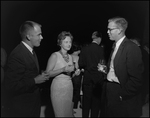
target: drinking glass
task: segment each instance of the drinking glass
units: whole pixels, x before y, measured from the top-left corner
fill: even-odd
[[[105,60],[104,59],[100,59],[99,63],[101,66],[101,70],[100,68],[101,72],[106,73],[107,69]]]

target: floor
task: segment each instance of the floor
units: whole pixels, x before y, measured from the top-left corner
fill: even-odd
[[[79,105],[78,103],[78,108],[73,110],[75,111],[75,112],[74,116],[77,117],[82,117],[82,110],[79,106]]]
[[[143,115],[140,117],[149,117],[149,103],[147,103],[143,106],[142,110],[143,108]],[[81,104],[78,104],[78,107],[77,109],[74,109],[75,113],[74,116],[77,117],[82,117],[82,110],[79,106]],[[44,113],[45,107],[46,106],[42,106],[41,109],[41,117],[45,117]]]
[[[142,109],[143,111],[143,113],[141,117],[149,117],[149,103],[148,103],[144,105]],[[81,107],[80,109],[78,105],[78,109],[75,109],[73,110],[77,113],[74,114],[76,118],[77,117],[82,117],[82,110]]]

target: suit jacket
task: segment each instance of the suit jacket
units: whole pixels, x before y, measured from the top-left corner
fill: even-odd
[[[11,106],[14,111],[14,115],[16,111],[19,116],[35,116],[33,115],[36,110],[35,109],[39,108],[40,100],[39,88],[38,87],[35,83],[34,79],[39,73],[39,67],[37,57],[35,59],[31,52],[27,49],[23,43],[20,43],[11,53],[8,59],[6,72],[5,81],[5,86],[6,90],[8,90],[11,100]]]
[[[114,69],[116,76],[117,76],[120,83],[121,88],[119,91],[119,95],[122,96],[123,101],[126,102],[125,104],[128,112],[131,116],[137,113],[140,113],[140,95],[140,91],[142,84],[142,79],[143,67],[142,56],[140,48],[135,44],[126,38],[125,38],[122,43],[121,43],[119,48],[114,59]],[[109,64],[110,66],[110,62],[109,60]]]
[[[79,62],[78,60],[79,66],[80,68],[84,68],[85,69],[83,79],[83,84],[95,83],[93,84],[95,84],[102,81],[102,76],[103,76],[101,72],[99,72],[97,66],[100,60],[100,59],[104,59],[103,50],[99,45],[95,43],[92,43],[88,46],[84,47],[81,51],[79,58]]]

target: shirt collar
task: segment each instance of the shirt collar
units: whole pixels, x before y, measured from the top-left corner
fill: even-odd
[[[121,39],[116,42],[116,47],[118,48],[125,37],[124,35]]]
[[[94,43],[99,44],[95,41],[92,41],[92,43]]]
[[[33,50],[28,44],[23,41],[22,42],[31,53],[33,54],[32,50],[33,52]]]

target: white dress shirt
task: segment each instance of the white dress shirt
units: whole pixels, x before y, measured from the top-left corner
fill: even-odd
[[[23,41],[22,42],[33,55],[33,50],[28,44]]]
[[[124,35],[121,39],[116,42],[116,45],[113,53],[111,59],[110,65],[110,69],[107,75],[107,79],[108,81],[120,83],[117,76],[115,75],[114,64],[113,62],[116,54],[120,45],[124,39],[125,37]]]

